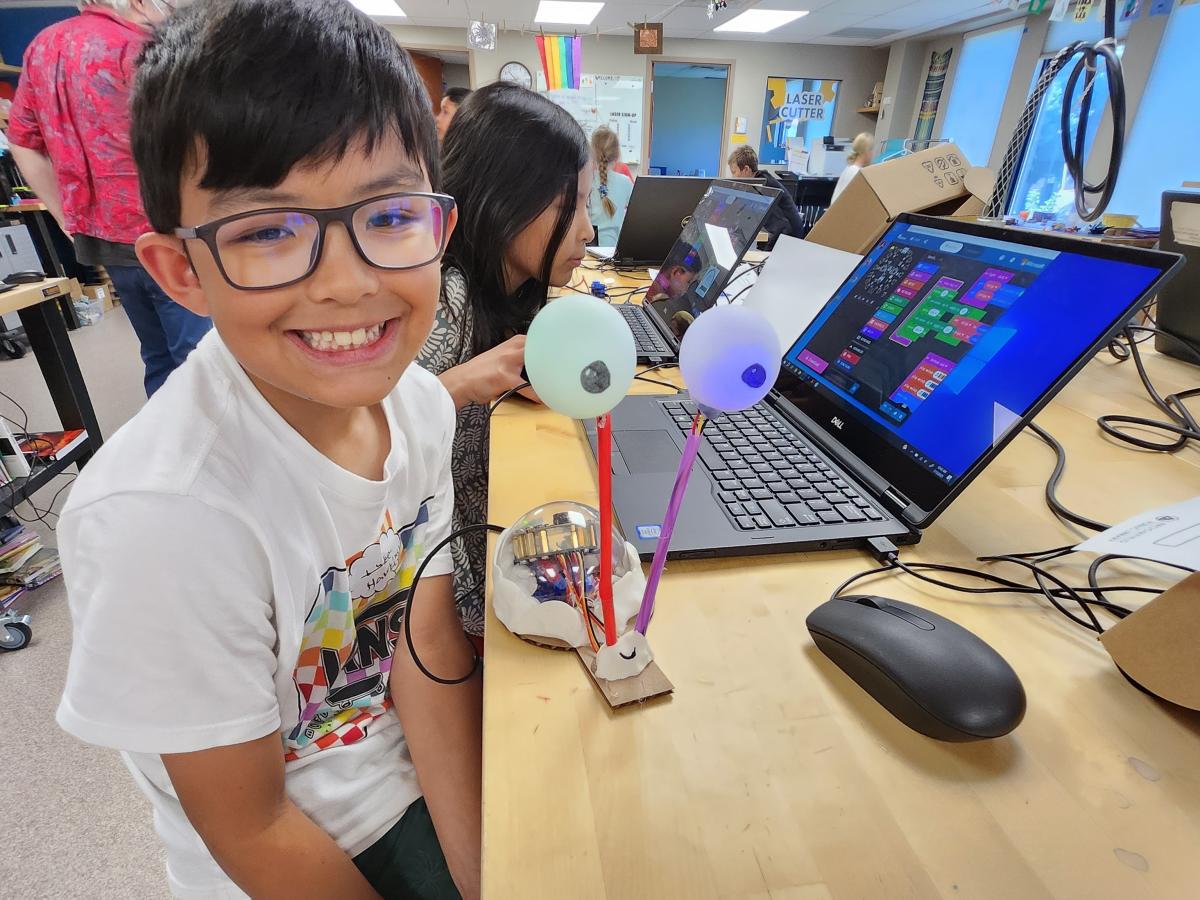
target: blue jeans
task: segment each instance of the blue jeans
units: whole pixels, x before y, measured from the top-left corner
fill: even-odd
[[[142,267],[107,265],[106,269],[120,297],[122,305],[139,340],[141,356],[145,366],[144,386],[148,398],[160,387],[172,371],[181,364],[211,326],[210,319],[195,315],[169,298]]]

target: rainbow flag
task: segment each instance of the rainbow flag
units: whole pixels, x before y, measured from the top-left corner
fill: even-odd
[[[582,36],[549,35],[537,35],[535,38],[548,90],[571,88],[576,90],[580,86]]]

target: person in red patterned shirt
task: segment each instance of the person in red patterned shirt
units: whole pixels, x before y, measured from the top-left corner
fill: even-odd
[[[137,57],[154,26],[165,19],[175,5],[165,0],[88,0],[79,15],[55,24],[38,34],[25,52],[23,73],[11,110],[8,134],[13,156],[26,181],[74,242],[76,257],[82,264],[106,267],[141,345],[147,397],[152,395],[210,328],[210,321],[183,308],[167,297],[139,263],[133,249],[134,240],[150,229],[141,203],[137,175],[131,150],[129,101]]]

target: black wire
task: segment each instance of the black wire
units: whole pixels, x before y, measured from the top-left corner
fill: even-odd
[[[745,293],[756,285],[758,282],[754,282],[738,290],[733,296],[729,298],[728,303],[732,304]]]
[[[1100,568],[1107,562],[1120,557],[1109,554],[1097,557],[1089,566],[1088,575],[1089,584],[1093,590],[1096,597],[1103,600],[1107,599],[1098,584],[1098,573]],[[1127,615],[1128,611],[1121,616]]]
[[[475,676],[481,667],[481,659],[473,643],[464,635],[464,639],[471,648],[473,656],[473,663],[469,672],[457,678],[443,678],[430,672],[421,661],[415,647],[412,635],[413,602],[420,580],[427,565],[445,546],[455,539],[469,533],[484,530],[495,533],[500,533],[505,529],[489,523],[480,523],[456,529],[431,549],[422,560],[415,573],[409,588],[403,620],[403,630],[408,651],[415,665],[429,679],[437,683],[450,686],[465,683]]]
[[[28,429],[29,415],[26,409],[12,397],[1,390],[0,395],[18,409],[22,415],[23,419],[23,423],[20,428],[21,433],[28,434]],[[5,419],[16,424],[14,420],[4,416]]]
[[[41,456],[35,451],[29,462],[30,472],[20,490],[14,489],[10,496],[11,512],[21,521],[29,524],[38,520],[53,532],[56,526],[50,525],[45,516],[50,513],[58,517],[52,508],[54,503],[70,481],[57,492],[51,502],[49,509],[42,511],[34,504],[31,498],[34,492],[30,490],[30,485],[39,468],[49,468],[53,462],[50,458]],[[29,433],[29,412],[8,393],[0,391],[0,396],[17,408],[22,416],[22,422],[19,428],[20,436],[28,442],[40,441],[50,445],[48,440]],[[34,517],[27,518],[18,511],[17,507],[27,501],[34,512]],[[23,451],[15,434],[14,439],[17,444],[13,449],[19,453]],[[0,417],[16,426],[16,420],[6,416]]]
[[[1082,595],[1090,594],[1095,595],[1098,599],[1094,601],[1090,600],[1085,601],[1100,606],[1113,606],[1112,602],[1103,598],[1103,591],[1155,594],[1161,593],[1160,589],[1136,585],[1111,585],[1101,589],[1094,578],[1090,578],[1088,587],[1072,587],[1069,591]],[[976,557],[979,562],[1008,562],[1032,568],[1033,566],[1026,557],[1012,555],[1001,554]],[[1135,558],[1129,557],[1109,556],[1105,559]],[[1065,597],[1071,597],[1068,593],[1059,591]],[[1047,560],[1037,560],[1038,565]],[[1188,571],[1192,571],[1184,567],[1176,567]]]
[[[1080,618],[1064,606],[1054,592],[1048,590],[1040,582],[1037,588],[1015,582],[986,572],[980,572],[962,567],[945,564],[921,563],[909,565],[896,560],[897,566],[915,578],[948,589],[973,594],[1020,593],[1042,596],[1058,611],[1075,623],[1092,631],[1096,630],[1090,622]],[[1001,586],[989,588],[973,588],[934,578],[922,573],[920,569],[958,574],[990,582]],[[1064,583],[1055,579],[1058,585],[1063,589],[1070,590]],[[1081,607],[1086,605],[1083,601],[1079,600]],[[1078,599],[1077,595],[1071,599]]]
[[[1069,77],[1062,103],[1060,134],[1064,158],[1073,180],[1076,210],[1084,221],[1095,221],[1107,207],[1115,186],[1124,151],[1126,119],[1126,100],[1122,66],[1115,42],[1115,0],[1106,0],[1104,12],[1105,37],[1095,44],[1079,41],[1067,45],[1045,64],[1028,98],[1020,119],[1003,157],[995,190],[984,213],[986,217],[1002,216],[1011,194],[1021,162],[1028,153],[1033,126],[1042,111],[1042,102],[1049,88],[1061,71],[1075,60],[1075,68]],[[1086,183],[1084,177],[1086,167],[1084,156],[1088,120],[1091,116],[1092,91],[1100,63],[1104,65],[1107,75],[1108,99],[1112,107],[1113,128],[1106,176],[1094,185]],[[1073,132],[1069,121],[1076,89],[1082,75],[1084,82],[1080,102],[1079,121]],[[1089,192],[1101,194],[1096,205],[1089,210],[1086,205]]]
[[[754,264],[746,264],[746,268],[734,274],[726,285],[726,289],[740,280],[750,273],[759,273],[765,264],[766,261]],[[727,302],[731,304],[744,293],[754,287],[758,283],[756,278],[737,291]]]
[[[1200,441],[1200,423],[1187,407],[1184,401],[1200,395],[1200,388],[1193,388],[1162,396],[1147,373],[1136,336],[1138,332],[1145,332],[1148,338],[1161,335],[1171,340],[1190,353],[1200,362],[1200,349],[1188,341],[1156,327],[1130,325],[1124,331],[1126,358],[1132,358],[1139,377],[1152,403],[1169,418],[1162,420],[1119,414],[1108,414],[1098,417],[1097,423],[1104,433],[1120,441],[1141,449],[1159,452],[1174,452],[1184,448],[1192,441]],[[1174,436],[1166,440],[1154,440],[1134,434],[1119,426],[1132,426],[1137,429],[1155,431]]]
[[[1126,96],[1121,60],[1117,53],[1115,34],[1116,0],[1106,0],[1104,12],[1105,37],[1094,45],[1080,42],[1074,54],[1080,57],[1068,78],[1063,95],[1060,123],[1060,138],[1066,168],[1073,181],[1076,212],[1085,221],[1095,221],[1107,207],[1115,188],[1124,152],[1126,117]],[[1093,185],[1085,180],[1085,145],[1093,95],[1092,91],[1098,70],[1098,63],[1103,63],[1107,76],[1108,97],[1112,115],[1112,129],[1109,160],[1105,176]],[[1073,133],[1070,119],[1077,85],[1082,75],[1084,81],[1078,121]],[[1087,194],[1099,194],[1095,205],[1088,209]]]
[[[1106,531],[1110,526],[1072,511],[1063,505],[1057,497],[1057,488],[1066,468],[1066,451],[1062,444],[1050,434],[1034,422],[1030,422],[1027,427],[1054,450],[1056,457],[1055,466],[1045,488],[1045,499],[1052,512],[1063,520],[1094,531]]]
[[[52,532],[55,532],[60,514],[54,510],[54,506],[63,492],[69,487],[77,477],[76,473],[63,472],[58,474],[70,476],[69,480],[60,486],[45,509],[40,509],[33,501],[31,497],[27,497],[20,502],[27,503],[33,511],[34,516],[27,518],[19,511],[19,504],[15,504],[12,509],[12,513],[24,523],[31,524],[36,521],[41,523]],[[53,524],[48,521],[47,516],[53,516],[55,520]]]
[[[1010,593],[1040,596],[1072,622],[1095,633],[1102,633],[1106,628],[1095,614],[1093,607],[1099,607],[1120,620],[1132,611],[1109,600],[1104,592],[1134,592],[1158,595],[1162,592],[1158,589],[1134,585],[1114,585],[1100,588],[1095,574],[1104,561],[1118,557],[1103,557],[1089,570],[1089,586],[1085,588],[1072,587],[1052,573],[1023,557],[1011,556],[979,557],[983,562],[1002,561],[1019,565],[1031,570],[1037,586],[1026,585],[992,573],[948,564],[926,563],[905,563],[896,558],[879,567],[861,572],[845,580],[831,593],[831,599],[837,599],[850,586],[860,580],[897,570],[923,582],[957,592],[984,595]],[[940,572],[978,579],[994,586],[974,587],[934,577],[926,572]],[[1064,600],[1078,605],[1087,618],[1082,618],[1064,605]]]
[[[1039,561],[1046,561],[1075,552],[1075,545],[1071,544],[1049,549],[1005,554],[1003,555],[1025,559],[1039,559]],[[980,559],[990,559],[990,557],[980,557]]]
[[[635,380],[641,381],[664,387],[669,388],[675,391],[675,393],[682,393],[681,388],[674,384],[660,380],[647,377],[644,374],[640,373],[634,376]]]
[[[894,563],[890,562],[876,568],[859,573],[843,581],[831,594],[830,599],[838,599],[841,593],[847,588],[856,582],[871,576],[891,571],[897,567]]]
[[[1064,595],[1078,604],[1090,621],[1092,630],[1101,633],[1105,630],[1089,604],[1097,601],[1088,601],[1078,592],[1037,564],[1017,557],[1007,558],[1001,556],[998,560],[1025,567],[1032,572],[1043,595],[1063,613],[1086,627],[1089,627],[1064,608],[1059,607],[1057,600],[1058,594],[1047,589],[1042,579],[1045,578],[1055,583]]]
[[[598,271],[603,271],[607,270],[619,273],[634,280],[649,282],[652,281],[646,273],[645,267],[637,266],[619,266],[611,260],[605,260],[600,265]]]
[[[677,360],[663,362],[644,368],[637,374],[644,375],[657,370],[665,368],[678,368],[679,364]]]
[[[1108,586],[1101,589],[1098,582],[1098,574],[1101,567],[1108,562],[1125,559],[1135,560],[1144,563],[1152,563],[1191,573],[1193,570],[1185,566],[1160,561],[1114,554],[1107,554],[1098,557],[1090,564],[1088,572],[1089,588],[1099,600],[1106,600],[1105,591],[1121,592],[1135,589],[1124,586]],[[1116,615],[1118,610],[1122,610],[1120,617],[1130,614],[1130,611],[1111,603],[1108,609]],[[1138,588],[1137,591],[1161,593],[1148,588]]]
[[[499,398],[491,404],[487,411],[487,419],[490,421],[491,416],[500,405],[506,400],[523,389],[531,387],[530,383],[528,381],[509,389],[499,396]]]

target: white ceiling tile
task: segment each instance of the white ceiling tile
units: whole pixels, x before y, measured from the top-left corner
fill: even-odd
[[[770,42],[818,42],[864,44],[873,42],[828,37],[833,33],[847,27],[893,28],[902,36],[969,20],[999,9],[991,0],[763,0],[731,4],[735,7],[708,19],[700,0],[689,0],[696,5],[679,6],[663,20],[666,37],[724,40],[756,40]],[[505,24],[511,30],[533,26],[538,0],[398,0],[407,14],[407,24],[465,28],[471,18]],[[593,34],[597,27],[605,34],[630,34],[625,23],[642,20],[657,21],[672,4],[671,0],[662,0],[650,5],[636,0],[608,0],[591,26],[579,28],[581,34]],[[749,37],[730,33],[713,33],[715,26],[749,8],[809,10],[810,14],[768,34]],[[570,26],[554,26],[563,32]]]

